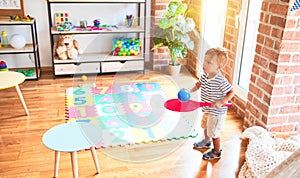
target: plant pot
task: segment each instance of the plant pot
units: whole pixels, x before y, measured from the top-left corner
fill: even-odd
[[[181,65],[174,65],[176,66],[172,65],[169,65],[168,67],[168,71],[169,75],[174,76],[179,75],[181,69]]]

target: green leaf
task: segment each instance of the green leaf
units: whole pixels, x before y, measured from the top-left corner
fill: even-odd
[[[184,15],[188,7],[187,4],[180,4],[177,9],[176,14],[179,14],[177,15],[182,14],[183,16],[183,13]]]
[[[164,19],[160,19],[158,25],[160,28],[165,29],[175,26],[173,25],[176,24],[176,19],[172,18],[171,19],[163,18]]]
[[[176,13],[179,5],[174,3],[170,3],[168,6],[167,11],[165,15],[165,17],[170,17],[175,16]]]
[[[162,19],[159,20],[158,24],[158,28],[154,29],[153,37],[154,47],[151,49],[155,49],[161,46],[166,46],[169,48],[171,57],[172,59],[170,63],[175,66],[178,62],[178,58],[184,59],[187,55],[187,50],[194,50],[194,41],[190,38],[189,33],[192,32],[195,34],[196,30],[195,29],[195,21],[191,18],[186,16],[188,10],[188,6],[186,3],[182,3],[182,0],[171,0],[168,6],[168,8]],[[197,33],[195,36],[199,38],[197,35]]]

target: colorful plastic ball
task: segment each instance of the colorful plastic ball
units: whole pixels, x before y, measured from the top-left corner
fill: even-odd
[[[3,61],[1,61],[0,64],[0,68],[7,68],[7,66],[5,62]]]
[[[81,77],[82,81],[86,81],[87,80],[87,76],[86,75],[82,75]]]
[[[178,93],[178,99],[182,102],[187,102],[190,98],[190,92],[189,91],[185,89],[181,89]]]

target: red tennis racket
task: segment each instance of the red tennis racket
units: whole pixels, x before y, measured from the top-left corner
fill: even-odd
[[[180,100],[176,99],[172,99],[167,101],[166,101],[164,105],[165,108],[171,110],[171,111],[182,112],[187,112],[192,111],[200,107],[209,106],[213,106],[214,104],[210,102],[199,102],[191,100],[189,100],[186,102],[181,102]],[[222,106],[232,107],[232,103],[228,103],[226,104]]]

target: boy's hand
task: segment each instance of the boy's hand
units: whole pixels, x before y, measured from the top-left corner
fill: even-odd
[[[197,82],[193,88],[189,89],[190,94],[191,93],[197,91],[201,86],[200,82]]]
[[[220,108],[221,107],[228,102],[223,100],[219,100],[215,102],[213,106],[216,108]]]

